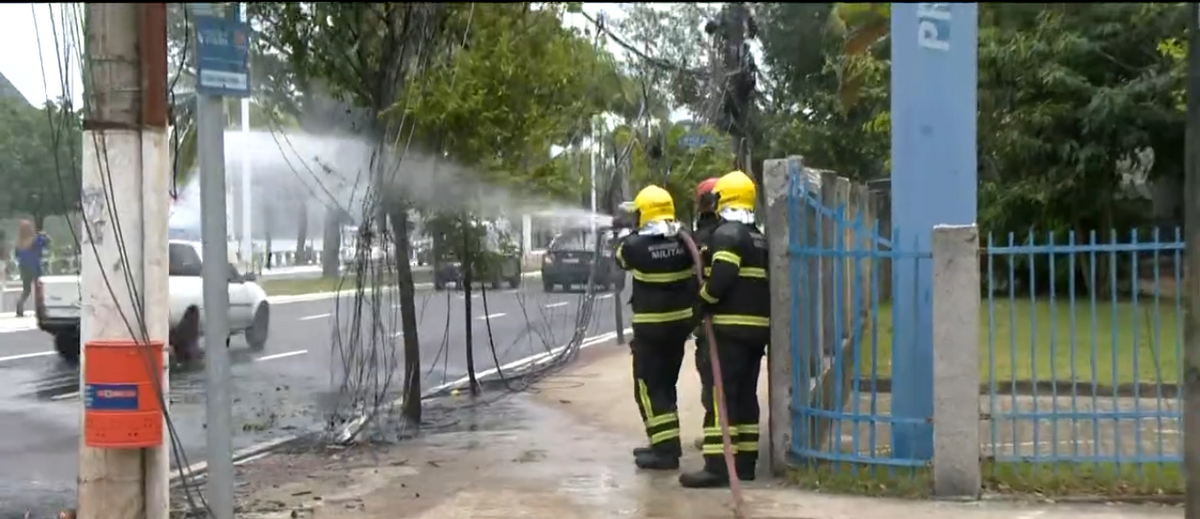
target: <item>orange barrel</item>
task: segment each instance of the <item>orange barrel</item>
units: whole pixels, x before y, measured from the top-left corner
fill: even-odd
[[[90,341],[85,344],[84,359],[84,403],[85,411],[83,431],[86,446],[98,448],[141,448],[158,446],[163,443],[163,423],[160,382],[163,376],[163,341],[153,341],[147,344],[131,339]]]

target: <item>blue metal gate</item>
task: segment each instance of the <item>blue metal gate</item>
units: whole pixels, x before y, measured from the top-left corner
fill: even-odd
[[[777,322],[787,319],[792,358],[797,360],[793,370],[791,455],[803,468],[818,469],[821,474],[843,471],[858,475],[860,466],[921,467],[929,465],[929,460],[898,458],[891,450],[891,432],[898,427],[928,426],[930,419],[902,419],[891,415],[892,342],[911,338],[895,337],[891,277],[916,273],[894,271],[914,269],[919,262],[929,261],[929,254],[897,252],[894,243],[902,243],[897,229],[883,235],[867,188],[831,173],[801,171],[798,163],[789,166],[789,194],[787,201],[789,243],[787,258],[791,305],[787,316],[776,316]]]

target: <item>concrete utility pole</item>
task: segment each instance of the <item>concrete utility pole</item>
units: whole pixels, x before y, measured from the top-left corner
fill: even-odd
[[[1186,242],[1185,271],[1186,304],[1184,378],[1186,395],[1184,414],[1184,458],[1186,485],[1185,518],[1200,519],[1200,440],[1200,379],[1200,148],[1195,145],[1200,136],[1200,3],[1190,3],[1192,25],[1189,30],[1186,132],[1185,161],[1185,191],[1184,202]]]
[[[167,122],[166,3],[129,4],[99,3],[86,5],[86,49],[82,188],[81,201],[84,224],[81,269],[81,339],[84,344],[94,340],[167,341],[167,240],[169,163],[166,134]],[[77,516],[82,519],[167,519],[169,509],[169,454],[164,445],[143,449],[90,449],[81,437],[80,449]],[[162,403],[168,402],[168,372],[161,372]],[[122,273],[112,274],[112,265],[121,265]],[[81,395],[88,391],[81,376]],[[121,239],[114,233],[119,221]]]

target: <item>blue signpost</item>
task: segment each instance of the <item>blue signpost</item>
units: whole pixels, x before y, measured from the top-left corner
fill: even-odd
[[[680,142],[685,148],[693,149],[701,147],[706,144],[706,137],[699,133],[689,133],[681,136]]]
[[[198,86],[199,93],[203,95],[234,97],[248,97],[250,93],[250,78],[248,69],[250,28],[247,23],[241,20],[237,9],[231,6],[226,9],[215,8],[213,4],[201,4],[193,8],[196,15],[195,19]]]
[[[977,188],[976,144],[977,44],[978,7],[973,3],[891,3],[892,76],[891,83],[892,138],[892,218],[901,239],[894,245],[904,256],[894,261],[894,326],[892,360],[893,417],[899,421],[892,426],[893,453],[898,458],[931,459],[933,450],[933,427],[929,421],[933,415],[932,276],[930,261],[917,259],[913,253],[929,254],[932,227],[939,224],[974,224],[976,220]]]

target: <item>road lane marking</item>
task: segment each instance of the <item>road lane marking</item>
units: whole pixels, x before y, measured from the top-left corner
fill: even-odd
[[[305,321],[319,319],[331,317],[332,313],[321,313],[323,314],[318,314],[302,317],[297,320],[301,321]]]
[[[557,303],[553,303],[544,305],[544,308],[553,308],[565,306],[571,303],[567,302],[559,302]]]
[[[507,315],[507,313],[494,313],[486,315],[482,316],[476,318],[479,320],[489,320],[499,318]]]
[[[259,362],[271,360],[275,360],[284,358],[306,354],[308,353],[308,350],[295,350],[297,351],[286,352],[259,357],[254,359],[255,362]]]
[[[48,352],[43,352],[20,354],[2,357],[0,357],[0,362],[4,362],[28,359],[33,358],[45,356],[55,355],[57,353],[54,351],[46,351]]]
[[[50,397],[50,400],[55,401],[59,401],[78,398],[79,396],[79,391],[69,393]]]
[[[357,292],[355,288],[334,292],[320,292],[307,294],[268,296],[267,301],[274,305],[299,303],[334,298],[341,296],[351,296]],[[540,271],[524,272],[521,277],[525,279],[534,279],[542,277]],[[413,288],[420,289],[425,289],[433,287],[432,283],[415,283]],[[382,291],[387,291],[391,288],[386,288]]]

